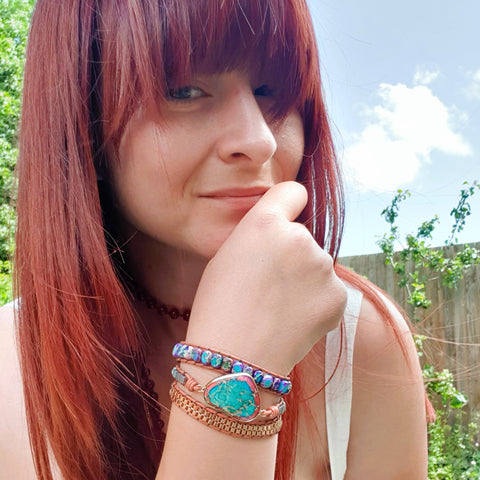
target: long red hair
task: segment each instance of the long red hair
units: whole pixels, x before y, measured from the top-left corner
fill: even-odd
[[[263,68],[274,78],[281,78],[271,114],[273,121],[281,119],[294,105],[303,117],[305,133],[305,154],[298,180],[308,188],[310,201],[301,217],[320,245],[336,257],[342,233],[344,204],[341,178],[322,95],[316,40],[305,0],[167,0],[157,1],[127,0],[38,0],[33,17],[27,49],[18,164],[18,221],[15,262],[16,293],[19,298],[18,331],[28,424],[36,469],[39,479],[51,479],[51,453],[65,478],[96,480],[112,477],[112,452],[106,445],[105,432],[118,447],[115,456],[126,456],[119,419],[125,410],[125,400],[135,394],[136,378],[126,366],[141,348],[138,327],[115,261],[116,236],[111,223],[113,214],[107,182],[97,180],[108,177],[108,170],[129,117],[145,102],[162,103],[170,84],[184,85],[198,69],[214,72],[238,67]],[[278,448],[277,479],[291,479],[301,388],[291,398]],[[339,274],[367,293],[393,325],[393,321],[371,287],[343,269]],[[142,471],[142,465],[133,465],[131,472]],[[300,371],[294,373],[299,383]]]

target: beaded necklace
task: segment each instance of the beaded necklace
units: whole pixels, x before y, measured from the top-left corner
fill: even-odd
[[[169,309],[164,303],[158,301],[151,295],[148,292],[137,287],[135,290],[135,295],[137,299],[145,303],[145,304],[149,309],[154,310],[161,316],[168,315],[172,319],[182,318],[186,321],[188,321],[190,317],[191,309],[185,309],[182,311],[175,307]]]
[[[161,410],[158,402],[159,396],[155,389],[155,384],[151,377],[151,371],[147,366],[145,357],[143,355],[139,358],[140,370],[140,385],[147,398],[149,409],[148,413],[154,429],[155,438],[159,440],[163,443],[165,435],[163,431],[164,423],[161,417]],[[134,289],[134,294],[136,298],[144,303],[151,310],[155,310],[159,316],[163,316],[167,315],[172,319],[182,318],[183,320],[188,321],[190,317],[190,309],[181,310],[175,307],[169,309],[164,303],[158,301],[146,291],[136,286]]]

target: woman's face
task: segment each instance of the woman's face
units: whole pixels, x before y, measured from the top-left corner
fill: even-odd
[[[190,86],[172,88],[169,98],[159,115],[153,108],[140,111],[128,124],[119,147],[119,161],[112,165],[111,177],[118,207],[129,233],[136,232],[136,241],[155,242],[160,247],[171,247],[209,259],[213,256],[243,216],[273,184],[296,178],[303,157],[304,139],[302,120],[296,111],[291,111],[282,122],[270,125],[264,114],[275,99],[275,93],[270,86],[239,71],[196,77]]]

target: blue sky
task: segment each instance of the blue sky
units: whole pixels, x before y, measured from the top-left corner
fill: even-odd
[[[480,14],[480,0],[459,0],[455,2],[440,0],[405,0],[398,2],[381,0],[308,0],[317,33],[327,103],[334,128],[337,147],[347,181],[347,213],[345,234],[341,252],[343,256],[379,252],[375,241],[388,229],[380,214],[398,189],[408,189],[412,195],[401,208],[399,225],[404,233],[414,233],[421,223],[437,214],[441,218],[432,244],[441,245],[448,236],[452,223],[449,213],[456,204],[464,181],[480,180],[480,30],[477,25]],[[464,231],[459,237],[460,243],[480,241],[480,190],[471,200],[472,212]]]

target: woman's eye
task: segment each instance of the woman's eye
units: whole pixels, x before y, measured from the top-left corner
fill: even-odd
[[[266,85],[262,85],[254,90],[254,95],[256,96],[269,97],[273,96],[275,92],[272,88],[265,84]]]
[[[169,89],[169,99],[179,101],[185,101],[194,100],[206,96],[206,94],[201,88],[193,86],[184,86],[174,89]]]

